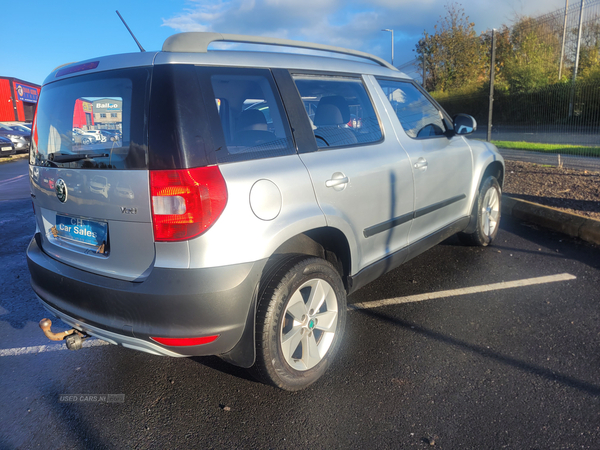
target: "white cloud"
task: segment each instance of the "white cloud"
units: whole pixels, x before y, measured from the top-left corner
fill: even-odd
[[[444,6],[452,2],[445,0],[359,0],[221,0],[216,3],[209,0],[191,0],[184,12],[163,21],[163,25],[178,31],[212,31],[224,33],[257,35],[300,40],[350,48],[369,52],[388,59],[390,52],[390,35],[379,30],[392,27],[395,32],[395,62],[400,63],[414,57],[412,50],[425,29],[431,32],[436,23],[446,12]],[[563,0],[478,0],[461,3],[465,12],[475,24],[478,31],[500,26],[505,23],[509,24],[516,15],[540,15],[565,6]]]

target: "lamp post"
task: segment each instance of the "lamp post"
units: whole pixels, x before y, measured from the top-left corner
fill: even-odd
[[[391,63],[393,67],[394,61],[394,31],[391,29],[383,29],[380,31],[391,32]]]

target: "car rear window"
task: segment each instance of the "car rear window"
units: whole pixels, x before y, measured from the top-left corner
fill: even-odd
[[[144,169],[148,167],[147,146],[147,106],[151,75],[151,68],[137,68],[84,75],[66,79],[44,86],[40,94],[32,136],[31,164],[58,167],[85,169]]]

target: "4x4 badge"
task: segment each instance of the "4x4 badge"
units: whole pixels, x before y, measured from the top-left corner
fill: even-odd
[[[65,184],[64,180],[59,178],[56,182],[55,185],[55,191],[58,199],[62,202],[66,202],[68,196],[66,182]]]

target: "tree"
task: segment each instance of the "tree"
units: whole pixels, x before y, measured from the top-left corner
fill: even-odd
[[[500,79],[506,83],[511,92],[521,92],[543,87],[555,82],[557,75],[560,53],[559,30],[556,30],[553,23],[546,21],[541,21],[528,17],[521,17],[513,26],[510,32],[510,45],[501,56],[503,68]]]
[[[447,16],[441,18],[435,26],[435,33],[431,36],[425,31],[415,48],[422,72],[424,63],[427,72],[426,89],[432,91],[445,91],[462,89],[466,87],[481,84],[484,78],[485,56],[485,48],[482,41],[477,35],[474,28],[474,23],[470,22],[461,5],[456,2],[445,6]]]
[[[578,72],[578,79],[587,80],[591,78],[596,80],[599,79],[600,73],[600,16],[596,15],[584,25],[582,32],[582,39],[580,51]]]

